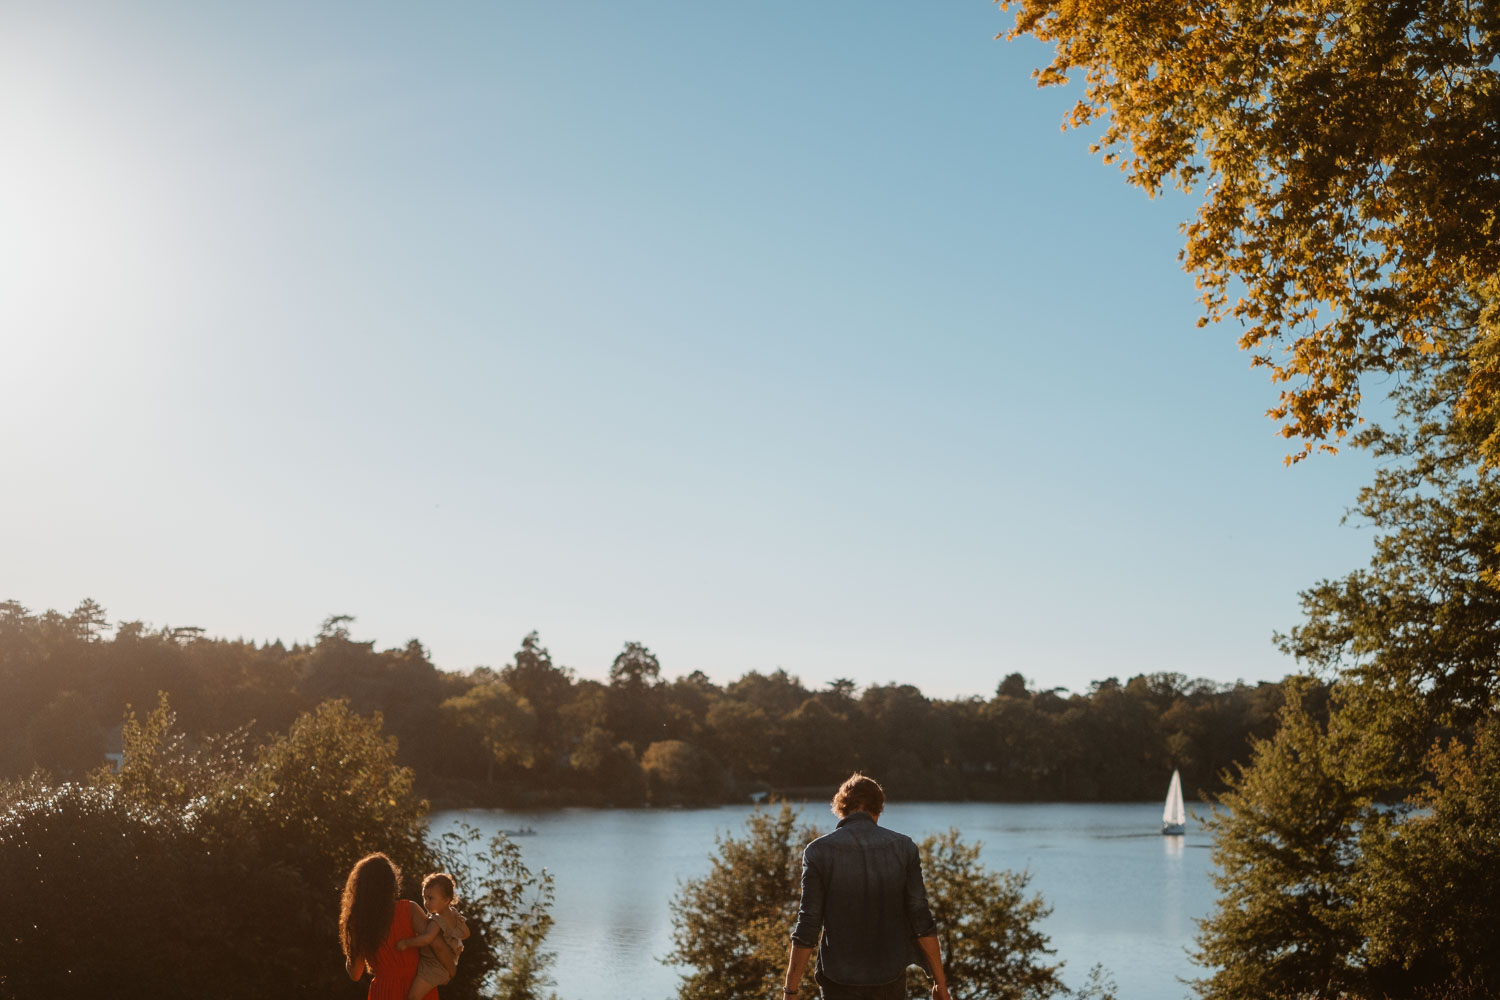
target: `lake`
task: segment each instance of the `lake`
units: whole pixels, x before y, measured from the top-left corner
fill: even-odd
[[[1149,803],[1069,804],[893,803],[880,822],[917,839],[955,826],[966,842],[983,842],[982,860],[990,869],[1027,869],[1033,877],[1029,888],[1054,909],[1042,926],[1064,967],[1061,976],[1069,986],[1081,986],[1091,965],[1102,963],[1117,983],[1121,1000],[1171,1000],[1192,995],[1180,979],[1202,974],[1187,958],[1198,919],[1208,914],[1214,901],[1208,836],[1193,821],[1185,838],[1160,836],[1161,805]],[[551,869],[556,879],[555,927],[547,942],[558,958],[553,970],[561,1000],[663,1000],[675,996],[680,971],[659,961],[672,948],[669,904],[680,881],[706,873],[716,833],[741,833],[749,805],[706,809],[497,811],[463,810],[434,814],[436,832],[464,820],[485,832],[532,827],[536,835],[518,838],[529,867]],[[824,803],[804,805],[801,818],[830,830],[835,820]]]

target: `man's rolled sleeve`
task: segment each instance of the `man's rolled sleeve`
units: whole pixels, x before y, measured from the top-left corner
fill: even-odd
[[[816,947],[823,922],[824,904],[826,889],[823,879],[809,855],[809,851],[805,849],[802,860],[801,893],[797,921],[791,933],[791,939],[794,944],[809,948]]]
[[[936,934],[936,926],[929,907],[920,862],[920,857],[914,849],[908,861],[905,894],[905,904],[910,930],[915,937],[926,937]]]

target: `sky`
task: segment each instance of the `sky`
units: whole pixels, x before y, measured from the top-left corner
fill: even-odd
[[[1223,681],[1277,679],[1296,667],[1270,640],[1298,622],[1298,590],[1366,563],[1371,533],[1339,523],[1371,467],[1357,452],[1283,467],[1288,445],[1264,415],[1277,393],[1223,325],[1200,330],[1193,282],[1176,261],[1191,196],[1147,197],[1087,149],[1097,130],[1060,130],[1078,88],[1035,88],[1042,46],[994,39],[1012,18],[985,0],[932,2],[332,4],[8,0],[0,5],[0,549],[0,595],[40,611],[97,599],[113,618],[259,640],[309,641],[327,615],[355,615],[354,635],[386,648],[417,637],[440,667],[502,666],[533,628],[560,664],[600,679],[626,640],[646,643],[671,677],[701,669],[717,682],[781,667],[807,682],[914,683],[932,697],[986,696],[1012,671],[1047,689],[1160,670]]]

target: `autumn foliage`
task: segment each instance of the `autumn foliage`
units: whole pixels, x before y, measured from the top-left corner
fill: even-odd
[[[1051,63],[1035,72],[1039,85],[1059,85],[1082,76],[1084,91],[1064,127],[1105,123],[1094,149],[1152,195],[1168,183],[1203,196],[1195,218],[1184,224],[1183,264],[1198,280],[1206,322],[1231,318],[1245,327],[1238,343],[1284,387],[1271,412],[1286,436],[1303,442],[1292,462],[1318,447],[1329,451],[1360,422],[1361,377],[1380,372],[1409,373],[1438,358],[1473,362],[1464,402],[1474,413],[1500,411],[1500,330],[1493,308],[1500,262],[1500,128],[1500,11],[1492,4],[1457,2],[1207,2],[1203,0],[1000,0],[1017,15],[1009,37],[1031,36],[1054,47]],[[1485,442],[1488,459],[1500,458],[1500,435]]]

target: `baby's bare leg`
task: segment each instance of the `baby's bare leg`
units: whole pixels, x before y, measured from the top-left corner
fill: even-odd
[[[423,1000],[429,993],[435,989],[435,984],[424,979],[421,975],[417,975],[414,979],[411,985],[408,996],[408,1000]]]

